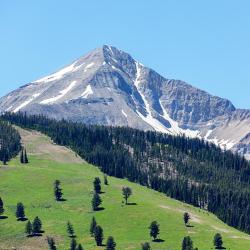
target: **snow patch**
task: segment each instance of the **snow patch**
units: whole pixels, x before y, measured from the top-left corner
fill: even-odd
[[[90,68],[96,64],[92,62],[92,63],[89,64],[85,67],[84,72],[85,72]]]
[[[122,110],[122,113],[127,119],[128,115],[123,111],[125,110]]]
[[[40,96],[41,93],[37,93],[37,94],[32,95],[32,97],[24,102],[15,109],[14,110],[13,112],[16,113],[17,112],[26,106],[39,96]]]
[[[208,138],[211,134],[213,131],[214,130],[208,130],[205,136],[204,137],[205,140],[208,140]]]
[[[93,94],[93,89],[92,91],[91,85],[88,85],[85,90],[82,94],[81,96],[82,98],[86,98],[90,95]]]
[[[50,75],[42,78],[38,80],[34,81],[34,83],[39,82],[37,83],[43,82],[45,83],[53,81],[58,80],[64,76],[65,74],[77,71],[80,67],[82,67],[83,64],[76,66],[75,66],[77,63],[77,61],[72,64],[62,69],[57,72]]]
[[[68,87],[58,93],[60,94],[56,96],[42,101],[41,100],[40,104],[50,104],[55,102],[60,99],[64,96],[75,86],[76,82],[77,81],[72,81]]]

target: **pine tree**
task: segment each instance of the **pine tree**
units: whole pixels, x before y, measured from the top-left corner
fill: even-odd
[[[20,201],[18,204],[17,202],[16,212],[16,216],[17,220],[23,220],[25,219],[25,215],[24,206]]]
[[[106,174],[104,174],[104,184],[107,185],[108,185],[108,179]]]
[[[93,184],[94,188],[94,191],[99,194],[101,193],[101,181],[99,177],[96,177],[94,180]]]
[[[183,219],[184,221],[186,227],[190,219],[190,216],[186,211],[183,216]]]
[[[222,237],[218,232],[217,234],[215,234],[213,242],[216,249],[222,249],[223,248],[223,244]]]
[[[28,236],[30,236],[31,235],[33,231],[31,222],[29,221],[26,223],[25,232],[27,235]]]
[[[0,219],[1,217],[1,216],[4,212],[4,204],[2,199],[1,198],[0,196]]]
[[[60,181],[58,180],[57,179],[54,183],[54,193],[56,201],[61,201],[62,199],[62,194],[63,196],[62,189],[60,187]]]
[[[84,250],[81,244],[79,244],[77,248],[77,250]]]
[[[57,249],[56,246],[54,239],[51,237],[47,237],[47,242],[49,246],[49,249],[52,250],[56,250]]]
[[[71,241],[70,250],[76,250],[77,246],[77,243],[74,237],[73,239],[72,237]]]
[[[151,247],[149,243],[147,242],[141,244],[142,248],[142,250],[151,250]]]
[[[182,244],[182,250],[193,250],[193,243],[190,237],[191,236],[188,236],[184,237]]]
[[[24,161],[24,164],[27,164],[29,162],[28,159],[26,149],[24,151],[24,159],[23,157]]]
[[[74,229],[72,224],[68,221],[67,224],[67,231],[69,235],[69,237],[73,238],[75,236],[74,233]]]
[[[154,238],[152,239],[155,241],[160,231],[159,226],[159,224],[155,221],[153,221],[150,225],[149,227],[150,231],[150,236]]]
[[[24,162],[24,155],[23,148],[21,149],[20,158],[20,163],[23,164]]]
[[[96,193],[93,195],[92,202],[92,207],[93,211],[98,211],[99,209],[100,204],[101,206],[102,200],[98,193]]]
[[[95,229],[95,233],[94,235],[97,247],[98,246],[102,246],[103,238],[103,230],[101,226],[97,225]]]
[[[42,230],[42,223],[38,216],[36,216],[33,222],[32,226],[33,230],[33,234],[40,234]]]
[[[123,187],[122,190],[123,196],[125,200],[125,204],[127,205],[129,203],[127,202],[129,197],[132,195],[132,191],[131,188],[127,187]]]
[[[95,229],[97,225],[97,223],[95,217],[92,217],[92,220],[90,226],[90,234],[92,238],[94,235]]]
[[[106,246],[106,250],[115,250],[116,246],[116,244],[113,237],[111,236],[109,236],[107,240]]]

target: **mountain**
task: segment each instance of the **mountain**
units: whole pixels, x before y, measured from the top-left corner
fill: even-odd
[[[175,135],[182,134],[191,137],[199,137],[214,143],[224,148],[235,151],[250,157],[250,110],[236,109],[230,101],[210,94],[179,80],[167,79],[135,60],[128,54],[114,47],[105,45],[80,58],[64,68],[50,75],[25,85],[5,96],[0,99],[0,113],[24,111],[31,114],[43,114],[51,118],[64,119],[91,124],[99,124],[117,126],[127,126],[145,130],[154,130]]]

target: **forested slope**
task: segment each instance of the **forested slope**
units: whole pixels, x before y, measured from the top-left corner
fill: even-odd
[[[20,136],[18,132],[8,123],[0,120],[0,161],[3,161],[4,164],[17,154],[20,150],[21,149]]]
[[[210,211],[217,215],[221,219],[228,224],[246,232],[250,233],[250,163],[243,158],[228,151],[224,152],[219,148],[212,144],[207,143],[198,139],[190,139],[183,137],[174,137],[169,135],[152,132],[145,132],[129,128],[119,128],[99,126],[88,126],[81,124],[64,121],[57,121],[48,119],[42,116],[27,116],[24,114],[12,114],[6,113],[2,118],[22,127],[35,129],[44,133],[51,137],[58,144],[68,146],[89,162],[98,166],[104,172],[110,175],[122,178],[127,178],[131,181],[136,182],[154,189],[165,193],[171,197]]]

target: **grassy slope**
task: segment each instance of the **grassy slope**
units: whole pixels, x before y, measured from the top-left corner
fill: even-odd
[[[109,178],[110,185],[103,187],[105,192],[102,196],[105,210],[93,213],[90,208],[90,203],[92,196],[92,182],[94,177],[98,176],[102,178],[102,173],[94,166],[84,163],[70,151],[52,144],[50,140],[42,135],[28,133],[22,130],[23,139],[28,151],[32,153],[29,164],[25,166],[19,164],[18,158],[14,159],[7,167],[0,167],[0,195],[5,202],[6,214],[9,218],[4,220],[0,220],[0,249],[11,249],[14,245],[18,249],[48,249],[45,239],[46,235],[53,236],[56,240],[59,249],[69,249],[70,240],[67,236],[66,229],[66,224],[69,219],[73,223],[77,236],[77,241],[83,244],[84,248],[91,250],[96,249],[93,239],[89,235],[89,226],[92,215],[96,216],[98,223],[103,227],[105,237],[113,235],[117,243],[117,250],[132,249],[140,250],[140,242],[150,241],[147,227],[152,220],[156,220],[160,223],[161,229],[160,238],[165,239],[164,243],[152,243],[153,250],[181,249],[181,242],[184,236],[190,235],[199,250],[211,249],[213,236],[217,231],[222,234],[227,249],[240,250],[250,250],[250,237],[247,235],[227,226],[211,214],[167,197],[159,193],[121,179]],[[26,238],[24,232],[25,222],[17,222],[14,215],[16,203],[20,201],[25,204],[27,218],[32,220],[37,215],[41,218],[45,232],[43,237],[33,238]],[[66,202],[55,202],[53,195],[53,183],[55,179],[61,180]],[[136,202],[138,205],[122,206],[121,188],[126,185],[132,187],[134,195],[130,198],[130,202]],[[192,218],[191,223],[194,227],[186,228],[183,224],[183,211],[191,212]],[[63,164],[60,159],[60,153],[64,159],[70,159],[71,163]]]

